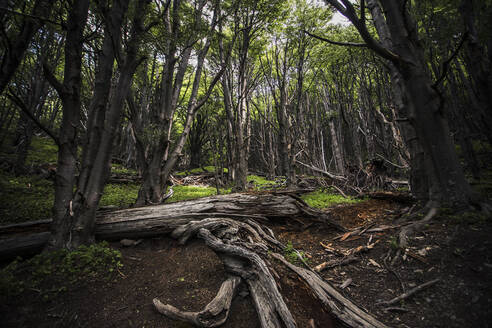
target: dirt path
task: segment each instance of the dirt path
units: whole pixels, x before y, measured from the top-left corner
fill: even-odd
[[[410,241],[410,253],[419,255],[415,257],[407,255],[405,260],[397,262],[389,271],[382,259],[388,253],[395,230],[350,237],[343,240],[333,238],[339,234],[315,225],[302,229],[298,226],[272,226],[279,240],[292,243],[294,247],[307,253],[311,267],[326,261],[343,257],[343,253],[364,245],[376,243],[368,252],[358,254],[358,262],[321,271],[322,277],[336,286],[350,278],[353,282],[341,292],[391,327],[490,327],[492,296],[492,255],[490,249],[492,231],[490,221],[454,224],[439,219]],[[113,281],[88,283],[72,287],[47,301],[35,291],[29,291],[0,305],[2,327],[189,327],[189,325],[170,320],[154,311],[151,301],[156,297],[181,309],[198,311],[213,298],[226,276],[221,260],[201,242],[196,240],[183,247],[170,238],[147,239],[137,246],[125,248],[114,242],[113,247],[122,249],[124,266]],[[309,294],[301,281],[280,266],[275,266],[286,301],[293,312],[299,327],[309,327],[311,321],[315,322],[317,327],[331,327],[329,314]],[[359,204],[337,207],[330,210],[332,216],[347,227],[353,228],[370,224],[392,225],[401,205],[381,200],[371,200]],[[260,326],[246,288],[233,301],[230,318],[223,327],[255,328]],[[400,309],[388,311],[376,302],[386,301],[417,285],[436,278],[442,279],[437,284],[394,306]],[[320,242],[336,250],[339,255],[326,251]]]

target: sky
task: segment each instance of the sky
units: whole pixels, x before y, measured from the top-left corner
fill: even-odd
[[[335,24],[340,24],[344,26],[350,25],[350,23],[348,19],[346,18],[341,14],[337,11],[336,10],[331,20],[330,19],[330,23]]]

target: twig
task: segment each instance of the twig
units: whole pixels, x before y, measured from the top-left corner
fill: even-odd
[[[416,293],[429,287],[441,280],[439,278],[427,282],[416,287],[404,293],[399,296],[392,299],[393,300],[382,302],[380,302],[377,304],[392,305],[413,295]]]
[[[339,260],[333,260],[322,263],[312,269],[315,270],[313,271],[320,272],[328,268],[345,265],[359,260],[357,257],[353,256],[349,256]]]
[[[387,264],[386,259],[385,257],[383,260],[383,263],[386,270],[394,275],[399,282],[402,290],[402,292],[406,293],[406,289],[403,282],[400,277],[395,270],[391,269],[391,267]]]

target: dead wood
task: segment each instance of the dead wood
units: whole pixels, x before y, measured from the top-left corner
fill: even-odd
[[[342,295],[333,287],[328,283],[319,277],[315,272],[302,268],[296,266],[287,261],[279,254],[273,252],[272,256],[279,260],[303,279],[322,303],[330,308],[335,316],[342,322],[350,327],[372,327],[385,328],[386,326],[358,307]]]
[[[329,268],[346,265],[361,260],[354,256],[347,256],[347,257],[340,259],[336,259],[325,262],[322,263],[313,268],[314,271],[319,272],[320,272]]]
[[[438,214],[438,207],[434,204],[429,207],[430,208],[428,212],[422,220],[415,222],[404,227],[400,230],[399,237],[399,244],[400,248],[406,248],[408,244],[408,236],[417,230],[421,228],[426,224],[434,217]]]
[[[393,305],[398,302],[403,300],[415,294],[416,293],[429,287],[441,280],[439,279],[434,279],[418,286],[394,298],[389,301],[381,302],[379,304],[387,305],[388,306]]]
[[[413,198],[411,194],[404,192],[398,192],[382,191],[378,191],[376,192],[369,192],[359,195],[362,197],[367,197],[375,199],[388,200],[395,202],[402,203],[406,204],[415,202],[415,198]]]
[[[135,239],[169,234],[175,229],[192,221],[213,217],[224,217],[233,218],[239,221],[245,221],[253,218],[258,221],[263,222],[278,220],[286,221],[298,219],[303,222],[316,222],[329,225],[341,231],[345,230],[342,226],[333,221],[327,214],[311,208],[298,197],[288,194],[274,194],[270,193],[248,194],[247,193],[222,195],[180,202],[106,212],[97,212],[95,237],[102,240]],[[17,256],[19,252],[28,250],[32,252],[41,251],[48,238],[49,221],[42,221],[42,224],[29,224],[21,226],[11,225],[6,228],[0,226],[0,260]],[[14,236],[9,231],[18,231]]]
[[[334,174],[324,170],[314,167],[314,166],[303,163],[297,160],[296,159],[296,163],[297,163],[314,171],[322,174],[334,180],[342,181],[346,181],[347,179],[346,177]]]
[[[200,221],[193,221],[174,230],[172,236],[183,243],[195,236],[202,239],[222,259],[226,271],[231,275],[241,277],[248,287],[261,323],[261,327],[297,327],[291,313],[283,299],[274,276],[278,276],[265,258],[271,256],[279,260],[290,268],[307,282],[309,286],[325,306],[329,307],[336,318],[353,327],[386,327],[346,299],[309,269],[301,268],[293,265],[286,261],[277,251],[282,250],[284,246],[276,239],[272,232],[266,229],[253,220],[249,220],[241,222],[226,218],[206,218]]]
[[[241,280],[241,278],[237,276],[232,276],[223,282],[215,298],[200,312],[187,312],[181,311],[171,305],[161,303],[159,299],[154,298],[153,303],[158,312],[171,318],[184,321],[189,322],[199,327],[215,327],[224,323],[228,317],[231,304]]]

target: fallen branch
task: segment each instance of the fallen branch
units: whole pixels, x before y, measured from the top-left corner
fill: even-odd
[[[338,259],[332,260],[325,262],[322,263],[313,268],[314,271],[319,272],[320,272],[329,268],[346,265],[360,260],[357,257],[353,256],[349,256],[342,259]]]
[[[241,278],[237,276],[230,276],[227,280],[223,282],[215,298],[200,312],[187,312],[181,311],[171,305],[161,303],[159,299],[155,298],[153,299],[153,303],[157,311],[162,314],[173,319],[189,322],[199,327],[215,327],[221,325],[227,320],[232,301],[236,293],[238,287],[241,281]]]
[[[389,305],[393,305],[398,302],[408,298],[416,293],[425,289],[433,285],[439,281],[441,280],[439,279],[434,279],[418,286],[404,293],[399,296],[394,298],[389,301],[380,302],[377,304],[381,304],[389,306]]]
[[[301,162],[297,160],[296,159],[296,163],[297,163],[310,169],[314,171],[322,174],[327,176],[332,179],[342,181],[348,180],[347,179],[346,177],[337,175],[329,172]]]

